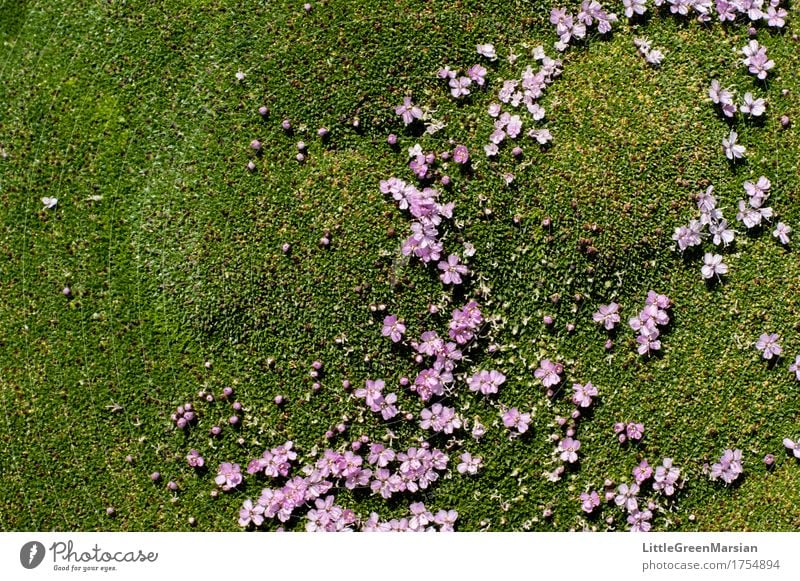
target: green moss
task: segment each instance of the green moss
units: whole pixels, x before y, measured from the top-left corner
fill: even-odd
[[[513,440],[499,424],[498,408],[459,387],[450,400],[491,427],[480,444],[466,437],[462,448],[484,458],[485,470],[471,479],[449,474],[417,497],[433,507],[458,509],[460,530],[562,530],[605,525],[602,518],[584,519],[577,496],[608,478],[625,482],[638,461],[673,457],[688,481],[656,528],[671,530],[795,530],[800,520],[796,462],[783,452],[782,437],[798,437],[797,384],[785,367],[799,349],[798,261],[765,231],[740,237],[725,254],[732,271],[722,284],[708,288],[699,277],[700,258],[676,253],[670,233],[696,214],[693,196],[712,184],[727,218],[733,219],[742,181],[766,174],[773,182],[772,204],[780,219],[800,230],[797,128],[780,129],[780,114],[794,115],[800,104],[800,58],[793,20],[785,34],[758,33],[777,66],[763,86],[746,73],[736,52],[747,40],[744,27],[703,26],[666,17],[619,29],[607,40],[595,36],[564,54],[564,72],[541,101],[555,142],[545,150],[526,143],[524,161],[514,162],[507,147],[491,162],[480,151],[492,127],[485,111],[502,78],[520,75],[534,46],[555,41],[546,6],[507,2],[413,3],[322,2],[308,15],[297,2],[105,3],[89,1],[15,4],[0,25],[0,144],[9,156],[0,160],[0,290],[0,399],[5,453],[0,461],[0,527],[5,530],[187,530],[192,515],[202,530],[235,530],[237,506],[265,484],[249,479],[246,490],[211,499],[214,467],[223,460],[242,462],[290,438],[305,460],[326,444],[323,433],[347,416],[350,427],[336,447],[363,433],[409,447],[423,434],[413,423],[382,424],[340,386],[380,377],[398,391],[403,411],[419,412],[422,403],[396,386],[399,377],[416,373],[410,354],[380,337],[378,302],[407,321],[411,337],[431,327],[445,332],[450,310],[475,295],[493,321],[464,370],[496,366],[508,376],[499,401],[534,411],[530,434]],[[401,256],[408,218],[378,191],[378,181],[392,175],[409,179],[404,150],[416,142],[437,153],[450,147],[450,139],[473,152],[472,176],[450,167],[456,221],[445,229],[447,250],[474,243],[473,285],[454,300],[442,290],[434,271]],[[599,304],[616,300],[625,319],[639,311],[649,288],[669,294],[675,305],[662,356],[647,361],[635,355],[633,332],[621,325],[611,352],[590,317]],[[541,476],[555,467],[550,440],[556,414],[569,414],[569,385],[591,380],[601,391],[597,408],[580,422],[582,465],[554,484]],[[768,98],[765,122],[737,121],[736,128],[748,152],[746,163],[730,167],[719,145],[730,129],[704,96],[711,79]],[[443,64],[464,69],[479,60],[474,46],[485,41],[521,56],[513,67],[502,58],[489,65],[489,88],[454,103],[435,72]],[[391,110],[408,93],[448,126],[431,137],[404,130]],[[746,478],[730,490],[708,480],[702,470],[730,446],[744,449]],[[228,402],[200,403],[201,388],[218,393],[232,385],[245,408],[244,426],[212,442],[207,429],[231,415]],[[564,361],[567,385],[549,404],[531,372],[543,356]],[[386,503],[362,491],[342,492],[339,501],[362,514],[401,515],[409,498]],[[761,332],[780,332],[787,358],[774,369],[760,361],[753,345]],[[639,446],[620,447],[611,429],[614,421],[643,421],[647,435]],[[202,419],[187,435],[172,428],[169,414],[186,400],[197,403]],[[662,67],[654,71],[636,53],[631,36],[644,34],[667,53]],[[191,446],[203,452],[212,470],[198,475],[184,461]],[[325,362],[321,393],[312,394],[309,366],[317,358]],[[148,479],[156,469],[181,486],[176,495]],[[299,138],[310,146],[306,164],[294,160]],[[399,154],[384,142],[390,131],[400,134]],[[60,199],[54,211],[40,209],[43,195]],[[779,458],[771,473],[760,462],[767,452]],[[265,143],[257,159],[247,146],[254,137]],[[604,507],[603,513],[623,528],[620,512]],[[545,313],[556,317],[551,332],[540,322]],[[330,249],[317,245],[325,230],[331,233]],[[328,142],[315,136],[320,125],[331,130]],[[426,313],[429,302],[442,305],[440,316]],[[292,120],[293,136],[280,129],[283,118]],[[505,171],[517,176],[509,188],[500,177]],[[255,112],[264,103],[271,108],[267,120]],[[288,399],[282,408],[271,402],[280,393]]]

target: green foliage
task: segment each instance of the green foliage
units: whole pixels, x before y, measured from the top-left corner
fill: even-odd
[[[467,416],[494,425],[480,444],[465,436],[463,449],[484,457],[486,467],[477,477],[446,476],[419,497],[432,507],[457,509],[460,530],[565,530],[607,525],[582,517],[577,495],[609,478],[626,482],[637,462],[672,457],[689,478],[668,514],[654,521],[660,530],[796,530],[800,523],[797,462],[783,452],[782,437],[800,437],[798,392],[786,362],[800,351],[797,255],[777,244],[769,232],[740,236],[726,256],[732,271],[721,285],[709,288],[700,279],[701,259],[677,254],[669,235],[696,214],[693,197],[711,184],[730,220],[744,180],[766,175],[773,181],[772,204],[780,218],[800,233],[799,132],[780,129],[779,116],[800,111],[800,60],[795,9],[785,34],[758,33],[777,65],[766,84],[756,83],[739,62],[747,28],[652,17],[644,24],[620,24],[609,40],[595,36],[564,54],[564,73],[541,99],[555,143],[545,151],[528,142],[521,164],[505,148],[495,162],[480,151],[492,127],[485,109],[503,78],[513,78],[532,61],[530,49],[555,42],[546,6],[525,2],[324,2],[307,15],[299,2],[0,2],[0,144],[8,155],[0,161],[0,290],[0,422],[4,452],[0,457],[0,527],[4,530],[185,530],[192,515],[202,530],[235,530],[238,505],[261,488],[252,478],[245,490],[210,498],[218,462],[247,460],[290,438],[305,459],[326,445],[323,433],[347,416],[351,428],[334,446],[362,434],[388,439],[387,427],[340,387],[343,379],[385,378],[389,387],[416,370],[409,354],[380,336],[379,302],[408,322],[411,337],[431,327],[443,331],[450,312],[464,297],[451,300],[431,270],[400,255],[409,220],[378,191],[378,181],[392,175],[410,180],[404,151],[418,141],[433,152],[464,142],[473,154],[473,176],[451,168],[456,224],[447,228],[446,249],[475,244],[469,295],[477,297],[493,322],[469,366],[497,367],[508,376],[499,400],[534,412],[530,435],[510,440],[495,408],[466,391],[463,381],[452,399]],[[579,424],[583,463],[555,484],[541,476],[552,468],[554,416],[570,412],[566,392],[549,404],[531,372],[543,357],[562,359],[570,383],[592,381],[600,390],[599,406]],[[635,355],[634,334],[622,324],[610,353],[590,316],[600,303],[619,302],[625,319],[636,314],[650,288],[669,294],[675,305],[662,356],[647,361]],[[769,108],[764,123],[739,120],[736,128],[748,150],[747,162],[731,168],[719,145],[730,129],[705,97],[711,79],[767,97]],[[445,63],[462,69],[480,61],[474,45],[493,41],[502,59],[489,65],[490,88],[456,104],[434,72]],[[404,130],[391,109],[408,93],[448,125],[431,137]],[[730,446],[744,449],[745,480],[731,489],[709,482],[702,469]],[[243,427],[212,442],[207,429],[230,416],[229,403],[199,401],[201,388],[218,393],[232,385],[246,410]],[[400,515],[408,505],[357,492],[338,499],[360,514]],[[787,360],[773,369],[762,362],[752,345],[762,332],[780,332]],[[616,443],[612,423],[636,420],[647,426],[643,444],[628,449]],[[188,400],[198,405],[202,420],[186,435],[172,427],[169,413]],[[633,35],[646,35],[667,53],[661,69],[648,68],[632,44]],[[411,446],[422,434],[413,422],[390,425],[396,446]],[[203,452],[212,470],[198,475],[184,461],[191,446]],[[308,371],[315,358],[325,363],[321,392],[313,395]],[[148,479],[156,469],[181,486],[177,495]],[[402,410],[418,413],[422,403],[407,392],[399,394]],[[299,138],[310,146],[306,164],[294,161]],[[247,146],[254,137],[264,142],[263,155],[255,157]],[[400,135],[399,154],[385,143],[389,132]],[[774,452],[778,465],[769,473],[760,460]],[[60,199],[54,210],[42,210],[43,195]],[[545,313],[556,317],[552,332],[540,323]],[[330,249],[317,245],[325,230],[331,233]],[[331,130],[328,142],[315,136],[320,125]],[[279,128],[283,118],[292,120],[293,136]],[[266,121],[255,112],[262,103],[271,107]],[[509,188],[500,177],[509,170],[517,176]],[[439,316],[426,313],[430,302],[443,306]],[[619,510],[603,509],[622,528]],[[271,403],[278,393],[288,398],[283,408]],[[503,59],[512,51],[521,56],[513,66]]]

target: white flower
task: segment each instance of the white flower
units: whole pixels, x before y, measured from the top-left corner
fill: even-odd
[[[728,266],[722,262],[723,258],[722,256],[717,254],[705,253],[704,258],[704,265],[701,269],[701,274],[704,279],[710,279],[717,275],[717,276],[726,274],[728,271]]]
[[[495,48],[492,44],[489,43],[485,44],[480,44],[476,46],[477,52],[481,55],[492,60],[496,60],[497,56]]]

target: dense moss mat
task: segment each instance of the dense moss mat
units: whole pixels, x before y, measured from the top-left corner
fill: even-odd
[[[411,499],[459,511],[459,530],[550,530],[626,528],[620,510],[610,506],[588,521],[581,513],[577,495],[609,478],[626,482],[638,460],[672,457],[687,476],[686,486],[654,521],[658,530],[793,530],[800,526],[799,465],[780,444],[783,437],[800,437],[798,385],[786,367],[800,349],[800,267],[795,250],[781,248],[768,230],[741,236],[725,254],[731,271],[722,284],[707,286],[700,278],[701,259],[676,253],[670,233],[696,215],[693,197],[712,183],[727,218],[733,220],[743,181],[765,175],[774,183],[771,203],[781,219],[800,232],[800,136],[796,125],[782,131],[779,115],[800,116],[800,48],[795,7],[784,33],[758,32],[776,66],[766,83],[755,82],[739,61],[747,27],[697,24],[663,14],[573,47],[564,55],[564,72],[542,100],[555,141],[546,151],[527,143],[523,162],[514,161],[507,147],[491,162],[481,154],[492,125],[485,111],[502,78],[513,78],[532,61],[530,49],[556,41],[545,4],[524,2],[325,2],[306,14],[300,2],[4,1],[0,3],[0,195],[2,203],[0,245],[0,393],[3,451],[0,455],[0,527],[4,530],[185,530],[192,515],[202,530],[235,530],[238,505],[262,486],[252,478],[242,491],[211,498],[214,467],[223,460],[246,461],[289,438],[304,457],[325,445],[324,432],[347,416],[350,427],[336,447],[363,433],[409,447],[424,434],[412,423],[385,425],[340,387],[343,379],[385,378],[390,385],[416,369],[407,350],[391,348],[369,304],[382,303],[408,322],[410,336],[429,328],[444,330],[449,312],[468,296],[477,297],[491,320],[470,365],[494,366],[508,375],[499,400],[535,412],[528,435],[510,440],[494,408],[459,385],[452,399],[466,416],[493,426],[480,444],[462,436],[463,448],[486,459],[477,477],[446,476],[422,494],[384,502],[362,491],[340,493],[337,500],[361,514],[401,515]],[[442,196],[457,205],[445,239],[450,250],[474,243],[471,284],[455,298],[444,292],[433,271],[400,255],[409,220],[378,191],[378,180],[394,175],[410,180],[404,149],[419,141],[426,150],[445,151],[451,142],[467,144],[474,154],[471,175],[451,168],[455,185]],[[618,301],[626,318],[637,314],[649,289],[666,293],[675,301],[662,355],[647,361],[635,354],[633,332],[621,324],[611,351],[590,316],[600,303]],[[590,380],[601,392],[595,410],[579,424],[582,463],[554,484],[541,475],[555,467],[550,440],[555,415],[569,413],[569,385]],[[705,97],[711,79],[766,97],[770,106],[764,122],[736,121],[748,160],[732,168],[719,146],[729,127]],[[489,67],[489,87],[456,104],[434,72],[445,63],[462,69],[480,61],[474,45],[493,41],[501,57]],[[430,137],[403,128],[392,110],[408,93],[448,125]],[[229,403],[200,403],[198,390],[219,391],[232,385],[245,408],[243,426],[211,442],[207,429],[230,416]],[[745,477],[733,488],[710,482],[702,469],[730,447],[744,450]],[[567,371],[565,390],[549,404],[532,372],[542,357],[562,360]],[[762,332],[780,332],[786,356],[774,367],[761,361],[753,343]],[[187,435],[173,428],[168,414],[187,400],[199,406],[202,420]],[[667,53],[661,69],[649,69],[632,44],[633,35],[646,35]],[[622,448],[612,432],[613,422],[636,420],[647,426],[642,444]],[[191,446],[204,453],[212,471],[196,475],[183,459]],[[322,391],[312,395],[310,363],[323,360]],[[175,494],[148,478],[156,470],[181,486]],[[298,138],[310,145],[306,164],[294,161]],[[422,403],[404,391],[400,407],[417,413]],[[54,210],[42,210],[43,195],[60,199]],[[247,147],[254,137],[265,144],[258,158]],[[398,152],[385,143],[389,132],[399,133]],[[772,471],[761,462],[767,452],[778,458]],[[556,317],[552,331],[540,323],[545,313]],[[429,302],[442,305],[442,315],[427,315]],[[315,136],[320,125],[331,130],[327,142]],[[285,117],[295,126],[291,136],[279,127]],[[262,103],[271,107],[266,120],[255,112]],[[509,170],[517,177],[509,188],[501,177]],[[280,409],[271,400],[280,393],[288,399]],[[505,58],[511,49],[520,57],[513,66]],[[317,243],[330,230],[330,248]]]

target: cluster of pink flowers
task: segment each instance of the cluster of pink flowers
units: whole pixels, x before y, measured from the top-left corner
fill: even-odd
[[[310,510],[306,515],[307,522],[306,527],[306,531],[311,532],[339,532],[351,530],[350,526],[356,522],[356,517],[353,511],[334,504],[336,498],[332,495],[329,495],[324,498],[317,498],[314,502],[314,508]]]
[[[364,524],[361,530],[365,532],[427,532],[431,531],[450,532],[454,531],[454,526],[459,514],[453,510],[439,510],[435,515],[421,502],[411,503],[409,508],[410,516],[381,522],[379,515],[373,512]]]
[[[741,53],[746,57],[741,62],[748,67],[748,71],[760,80],[766,79],[768,73],[775,65],[774,61],[770,60],[766,53],[766,47],[762,46],[755,40],[751,40],[746,46],[741,49]]]
[[[729,88],[722,88],[718,79],[713,79],[709,88],[708,94],[712,102],[719,105],[724,116],[728,118],[734,118],[737,111],[737,104],[734,99],[734,92]],[[738,107],[741,112],[752,117],[761,117],[766,111],[766,100],[763,98],[755,98],[751,92],[745,92],[742,103]]]
[[[562,52],[567,48],[572,39],[582,39],[586,37],[588,27],[596,22],[598,32],[603,35],[611,31],[612,26],[617,20],[616,14],[607,12],[597,0],[583,0],[581,8],[576,17],[567,12],[567,8],[552,8],[550,15],[550,22],[556,26],[556,32],[559,37],[559,41],[555,43],[555,48]]]
[[[410,447],[404,452],[397,452],[378,443],[373,443],[370,447],[368,458],[368,462],[375,467],[369,486],[373,493],[378,494],[387,499],[394,494],[407,491],[412,492],[427,488],[430,484],[438,479],[440,472],[447,468],[448,456],[439,450],[433,449],[426,443],[419,447]]]
[[[429,429],[436,433],[441,432],[445,434],[452,434],[454,430],[462,427],[462,422],[456,413],[455,409],[451,407],[446,407],[439,403],[435,403],[429,408],[423,408],[420,414],[421,418],[420,425],[422,429]]]
[[[472,299],[463,308],[454,310],[448,327],[448,336],[460,345],[466,344],[472,340],[483,325],[484,319],[478,303]]]
[[[613,427],[614,433],[618,435],[618,439],[621,444],[629,440],[634,441],[639,441],[643,438],[644,432],[644,427],[643,423],[631,422],[626,423],[622,422],[616,422]]]
[[[177,428],[182,429],[186,428],[197,419],[197,415],[191,403],[187,403],[177,407],[176,411],[171,415],[171,419],[175,424]]]
[[[763,220],[769,220],[774,216],[773,208],[764,206],[764,204],[770,195],[771,181],[764,176],[760,176],[755,183],[748,181],[744,182],[743,187],[748,197],[747,201],[743,200],[739,200],[737,204],[739,210],[735,218],[740,221],[749,229],[760,226]]]
[[[382,392],[386,383],[382,380],[366,380],[365,387],[355,390],[354,397],[365,399],[365,402],[372,412],[376,413],[380,413],[384,420],[389,420],[398,415],[399,411],[396,406],[397,396],[395,393],[389,393],[385,395]]]
[[[498,388],[505,382],[506,378],[502,373],[496,370],[487,371],[486,369],[473,374],[467,381],[470,391],[479,392],[484,395],[498,394]]]
[[[466,70],[465,75],[459,76],[458,71],[451,69],[447,66],[440,69],[437,73],[438,78],[447,80],[453,98],[459,98],[470,94],[469,87],[474,83],[480,87],[485,85],[485,79],[487,72],[486,68],[477,63]]]
[[[723,453],[719,462],[713,464],[709,473],[709,478],[713,480],[722,479],[727,485],[732,483],[743,473],[742,460],[742,451],[738,449],[726,449]]]
[[[494,119],[494,129],[489,138],[489,143],[483,147],[487,157],[495,157],[499,152],[499,146],[506,138],[515,139],[522,133],[522,120],[520,116],[503,110],[504,105],[516,109],[521,105],[525,106],[534,121],[542,121],[545,116],[545,110],[538,102],[546,89],[562,72],[562,62],[546,56],[542,47],[537,47],[534,51],[534,58],[541,62],[540,68],[536,73],[530,65],[523,71],[519,79],[504,80],[498,92],[498,102],[491,103],[488,108],[489,115]],[[542,145],[549,143],[553,137],[546,128],[539,129],[533,128],[528,131],[527,136]],[[514,147],[514,155],[518,157],[522,154],[522,148]],[[513,177],[506,181],[513,181]]]
[[[650,354],[661,349],[661,344],[659,337],[661,332],[659,328],[668,324],[670,320],[667,310],[671,307],[671,300],[665,295],[649,290],[644,308],[637,317],[629,318],[629,326],[638,333],[637,340],[637,350],[640,355]]]
[[[275,478],[288,476],[291,468],[291,462],[297,458],[296,452],[292,450],[293,442],[287,440],[287,442],[270,450],[265,451],[261,457],[254,459],[249,462],[246,470],[248,474],[253,474],[262,473],[269,477]]]
[[[420,189],[397,178],[390,178],[380,182],[380,189],[382,193],[392,195],[401,209],[407,209],[415,219],[411,225],[412,234],[407,238],[402,247],[403,254],[407,256],[415,256],[424,262],[437,261],[442,257],[443,245],[439,237],[438,227],[444,218],[452,218],[453,203],[443,204],[438,203],[439,190],[429,187]]]
[[[230,491],[238,487],[242,481],[242,477],[239,464],[224,462],[219,465],[218,473],[215,479],[215,483],[222,488],[224,492]]]
[[[664,458],[661,465],[655,468],[653,489],[667,496],[672,496],[675,492],[682,484],[680,468],[673,466],[673,460],[670,458]]]
[[[607,502],[622,509],[626,514],[626,520],[630,527],[630,532],[649,532],[652,528],[652,520],[659,507],[653,499],[646,499],[647,493],[646,487],[651,480],[651,487],[654,492],[659,492],[666,496],[672,496],[678,487],[682,485],[679,468],[673,466],[671,458],[665,458],[660,466],[655,469],[644,459],[632,469],[633,482],[616,485],[613,480],[607,479],[604,483],[604,491],[602,498]],[[601,495],[595,490],[581,493],[579,498],[582,510],[588,514],[592,513],[601,505]]]

